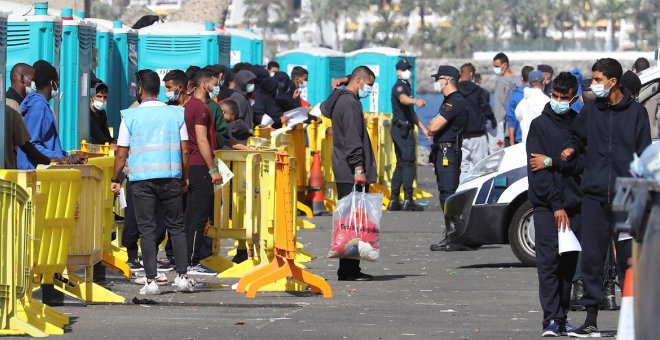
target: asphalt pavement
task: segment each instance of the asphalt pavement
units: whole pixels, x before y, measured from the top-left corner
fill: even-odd
[[[121,279],[112,280],[105,286],[127,298],[127,305],[75,305],[57,308],[70,315],[72,322],[63,338],[70,339],[529,339],[540,338],[542,314],[538,300],[538,284],[535,268],[523,267],[514,256],[508,245],[485,246],[476,251],[447,253],[429,251],[429,245],[441,238],[444,223],[436,198],[421,201],[430,204],[425,212],[385,212],[381,224],[381,260],[375,263],[363,263],[362,270],[376,277],[373,282],[338,282],[336,276],[337,260],[325,257],[329,248],[332,218],[328,216],[317,217],[312,220],[318,228],[300,231],[298,238],[318,259],[306,264],[309,270],[326,278],[333,289],[334,298],[327,299],[307,293],[259,293],[254,300],[233,292],[230,287],[236,280],[199,277],[200,287],[194,293],[175,293],[171,287],[162,287],[162,295],[149,298],[159,303],[155,305],[141,305],[130,302],[134,297],[145,298],[138,294],[140,286]],[[599,326],[606,335],[614,336],[619,312],[606,311],[599,314]],[[419,186],[437,195],[432,168],[419,167]],[[571,312],[568,318],[578,326],[584,320],[585,312]]]

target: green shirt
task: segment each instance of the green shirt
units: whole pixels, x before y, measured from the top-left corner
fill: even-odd
[[[218,149],[223,149],[226,144],[230,139],[228,125],[224,118],[224,114],[222,110],[218,104],[214,100],[210,99],[206,102],[214,118],[214,122],[215,134]]]

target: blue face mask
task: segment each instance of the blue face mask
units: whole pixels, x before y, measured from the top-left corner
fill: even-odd
[[[609,95],[610,91],[610,89],[605,89],[605,85],[609,83],[611,79],[604,84],[592,84],[590,87],[592,92],[599,98],[605,98]]]
[[[570,101],[566,102],[561,102],[554,99],[551,99],[550,104],[551,107],[555,113],[561,115],[565,114],[569,110],[570,106]]]
[[[363,88],[359,90],[359,97],[362,99],[369,97],[373,90],[372,86],[369,85],[365,83]]]
[[[497,75],[501,75],[502,73],[502,68],[500,67],[494,67],[493,70],[494,74]]]
[[[246,91],[247,93],[251,93],[253,92],[255,88],[255,84],[247,84],[246,87]]]
[[[214,86],[214,90],[212,91],[207,91],[210,97],[210,98],[214,98],[218,96],[220,92],[220,86]]]

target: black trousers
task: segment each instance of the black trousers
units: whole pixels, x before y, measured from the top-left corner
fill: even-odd
[[[183,208],[181,196],[181,179],[154,179],[132,182],[132,186],[134,205],[134,211],[140,237],[145,273],[148,278],[154,278],[157,273],[157,247],[156,243],[157,231],[156,216],[159,210],[163,210],[163,218],[171,239],[176,263],[176,272],[186,274],[188,265],[185,248],[186,242],[185,227],[183,221]]]
[[[393,125],[390,132],[392,138],[394,143],[396,158],[396,167],[392,179],[391,195],[390,199],[399,197],[401,187],[403,184],[404,195],[405,199],[412,199],[413,191],[413,182],[416,176],[416,147],[414,131],[409,129],[407,137],[401,135],[405,133],[402,128]]]
[[[207,244],[204,240],[204,229],[209,219],[212,219],[214,189],[208,169],[206,165],[193,165],[189,167],[189,190],[187,194],[187,201],[185,215],[185,220],[187,240],[187,253],[191,266],[197,265],[203,258],[201,254],[203,245]]]
[[[460,149],[459,147],[456,153],[456,147],[455,145],[450,148],[444,149],[440,147],[436,152],[435,162],[434,163],[438,189],[439,193],[439,198],[441,209],[444,211],[445,202],[448,197],[454,194],[459,184],[460,172],[460,166],[462,159]],[[448,166],[443,166],[443,157],[446,157],[448,161]]]
[[[576,269],[579,252],[571,252],[558,255],[558,234],[553,212],[547,208],[537,207],[533,211],[535,234],[535,244],[540,301],[543,312],[543,319],[542,324],[544,329],[553,319],[563,324],[566,320],[569,309],[571,295],[572,281]],[[581,218],[578,211],[567,212],[571,221],[571,228],[577,237],[579,237],[581,228]]]
[[[360,262],[359,260],[351,259],[347,259],[339,258],[339,267],[336,275],[343,277],[347,277],[354,276],[361,273]],[[353,190],[353,184],[347,183],[336,183],[337,189],[338,200],[350,194]],[[356,190],[362,191],[363,187],[361,186],[356,186]],[[368,192],[369,186],[367,185],[364,190]]]
[[[126,181],[126,204],[124,224],[122,235],[121,244],[128,249],[127,250],[129,262],[138,259],[138,241],[140,238],[140,232],[139,232],[135,215],[133,194],[132,191],[132,185],[130,181]],[[163,216],[163,209],[158,209],[156,216],[156,248],[164,240],[166,232],[166,227]],[[165,248],[167,257],[174,258],[171,242],[169,238]]]
[[[583,220],[581,242],[582,247],[581,262],[581,266],[584,285],[584,294],[582,300],[583,306],[598,306],[601,300],[603,291],[603,269],[606,263],[606,259],[607,253],[613,239],[616,240],[618,236],[613,230],[614,221],[625,219],[625,214],[617,214],[613,213],[611,204],[600,202],[592,198],[585,196],[582,201],[582,214]],[[621,242],[616,242],[618,249]]]

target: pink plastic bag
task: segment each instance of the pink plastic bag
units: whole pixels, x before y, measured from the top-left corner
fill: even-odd
[[[379,194],[370,194],[363,192],[359,192],[354,189],[352,193],[339,200],[333,215],[333,228],[332,241],[328,257],[333,258],[346,258],[370,261],[374,262],[378,260],[380,251],[379,247],[380,227],[380,222],[382,214],[382,209],[383,195]]]

